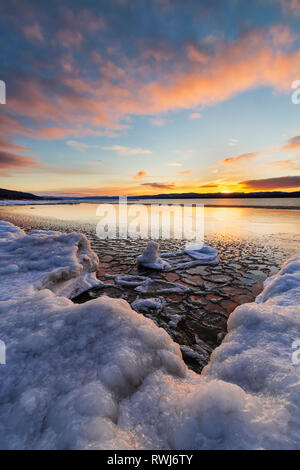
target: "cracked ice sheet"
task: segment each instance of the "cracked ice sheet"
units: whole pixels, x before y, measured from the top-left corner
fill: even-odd
[[[98,266],[98,259],[96,254],[91,250],[89,242],[85,236],[77,233],[63,234],[59,232],[34,230],[27,235],[21,230],[8,222],[0,221],[0,300],[6,300],[28,295],[32,295],[37,290],[48,288],[57,294],[71,298],[95,286],[103,284],[95,277],[95,272]]]

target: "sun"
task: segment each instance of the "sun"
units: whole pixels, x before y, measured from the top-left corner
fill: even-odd
[[[220,192],[224,194],[228,194],[231,192],[228,190],[224,190]]]

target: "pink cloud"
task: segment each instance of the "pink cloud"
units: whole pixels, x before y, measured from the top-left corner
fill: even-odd
[[[29,25],[24,27],[24,32],[25,36],[28,40],[32,40],[43,41],[44,39],[43,34],[40,27],[36,22],[35,24]]]
[[[19,87],[22,93],[10,97],[6,109],[16,116],[25,116],[32,121],[31,129],[24,130],[25,125],[15,123],[10,128],[9,135],[30,135],[39,138],[57,139],[73,135],[80,136],[90,134],[100,135],[104,132],[120,131],[128,128],[128,123],[124,123],[130,115],[153,115],[172,110],[187,109],[200,105],[211,105],[229,98],[239,93],[262,85],[269,86],[281,91],[290,90],[290,84],[294,77],[300,74],[300,51],[282,51],[278,46],[278,37],[281,45],[290,44],[291,36],[286,27],[278,26],[268,31],[253,30],[234,42],[218,44],[203,65],[190,54],[188,66],[183,67],[180,61],[174,63],[174,69],[171,73],[160,67],[156,78],[149,81],[146,64],[125,57],[122,62],[115,63],[104,59],[97,53],[92,53],[93,63],[99,67],[100,78],[82,78],[81,69],[70,54],[65,55],[65,63],[55,80],[43,78],[19,78]],[[79,46],[83,38],[80,31],[71,31],[67,28],[59,32],[60,39],[64,44]]]
[[[37,166],[40,164],[33,158],[35,157],[27,156],[23,156],[8,152],[0,150],[0,167],[1,169],[14,168],[21,168],[31,166]]]
[[[134,176],[133,177],[134,179],[138,179],[143,178],[147,175],[147,172],[145,171],[140,171]]]
[[[257,157],[257,153],[253,153],[248,153],[242,154],[234,157],[230,157],[225,159],[220,163],[227,164],[231,164],[243,161],[247,161]]]

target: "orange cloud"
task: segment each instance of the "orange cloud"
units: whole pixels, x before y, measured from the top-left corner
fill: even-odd
[[[192,173],[192,171],[190,170],[184,170],[177,173],[183,175],[188,175]]]
[[[132,177],[135,179],[137,179],[145,177],[147,174],[147,172],[145,171],[140,171],[134,176]]]
[[[27,118],[28,128],[19,121],[7,129],[7,135],[15,136],[20,135],[52,140],[75,136],[112,134],[128,128],[128,115],[153,115],[172,110],[195,108],[197,106],[211,105],[229,98],[241,92],[261,86],[270,86],[277,90],[290,90],[290,85],[296,76],[300,75],[300,51],[281,50],[281,46],[288,46],[294,38],[287,28],[279,25],[266,31],[253,30],[233,42],[218,41],[203,62],[200,58],[202,51],[190,47],[188,56],[174,62],[174,70],[168,72],[162,66],[157,69],[157,76],[149,82],[151,68],[139,58],[133,59],[125,57],[117,63],[105,60],[97,53],[91,53],[93,64],[99,66],[99,76],[80,75],[82,69],[73,56],[72,67],[69,56],[67,67],[62,65],[59,74],[54,78],[44,78],[38,75],[14,77],[15,87],[21,91],[9,97],[6,108],[10,115]],[[57,36],[64,45],[80,45],[82,40],[80,31],[70,29],[68,25],[63,31],[59,31]],[[106,26],[94,24],[93,28],[101,28]],[[81,21],[78,15],[74,24]],[[72,24],[72,12],[68,12]]]
[[[299,158],[297,162],[297,160],[293,160],[285,159],[287,160],[282,160],[271,162],[272,165],[277,166],[284,170],[290,170],[288,169],[296,170],[300,170],[300,162]]]
[[[247,153],[239,155],[235,157],[230,157],[225,159],[220,163],[226,164],[230,164],[251,159],[255,158],[257,155],[256,151],[251,153]]]
[[[281,148],[281,150],[285,150],[289,151],[290,150],[294,150],[300,148],[300,135],[294,137],[290,139],[289,139],[287,144]]]

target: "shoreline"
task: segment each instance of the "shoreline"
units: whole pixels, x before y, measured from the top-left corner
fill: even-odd
[[[15,201],[11,204],[10,201],[0,201],[0,207],[10,207],[42,205],[69,205],[92,204],[119,204],[118,200],[112,201],[103,200],[95,201],[51,201]],[[205,207],[222,208],[242,208],[270,210],[300,210],[300,206],[290,206],[280,205],[276,206],[270,205],[259,205],[249,204],[245,205],[241,204],[210,204],[202,203],[198,205]],[[161,202],[157,203],[154,198],[153,202],[145,202],[142,200],[131,201],[133,200],[127,200],[127,205],[140,204],[147,206],[150,206],[155,204],[160,206],[179,205],[192,206],[198,204],[195,202],[186,205],[183,198],[180,202],[174,202],[170,199],[171,200],[166,199],[166,202]],[[3,202],[8,204],[1,203]]]
[[[201,266],[189,269],[176,270],[172,273],[154,272],[137,267],[135,258],[143,252],[148,240],[101,240],[83,226],[75,225],[66,232],[79,231],[85,234],[91,242],[91,246],[100,259],[97,277],[105,285],[83,293],[73,300],[77,303],[82,303],[105,294],[114,298],[123,298],[131,304],[137,300],[142,300],[152,297],[159,297],[163,303],[163,307],[159,313],[151,309],[145,309],[142,313],[168,332],[172,339],[182,346],[185,363],[195,371],[200,372],[208,362],[211,352],[219,345],[227,331],[227,320],[233,309],[245,302],[252,302],[262,289],[262,280],[278,271],[285,257],[271,246],[267,247],[255,238],[240,239],[230,238],[226,241],[221,238],[208,237],[205,242],[220,252],[220,262],[218,266]],[[156,281],[156,288],[151,293],[139,294],[134,290],[138,283],[133,287],[122,285],[113,277],[117,275],[124,276],[145,276]],[[67,227],[58,220],[46,226],[41,220],[36,220],[35,216],[20,226],[28,232],[33,229],[40,230],[58,230],[64,232]],[[161,252],[178,252],[184,247],[184,242],[169,240],[161,240]],[[166,282],[180,283],[188,292],[162,293],[158,289]],[[18,218],[10,218],[10,221],[18,225]]]
[[[78,233],[65,234],[49,232],[26,234],[16,226],[0,221],[0,249],[4,262],[0,278],[3,297],[0,302],[0,324],[1,340],[7,347],[6,363],[0,369],[3,386],[0,393],[0,413],[3,417],[0,439],[2,447],[9,449],[175,449],[294,449],[298,447],[299,419],[299,370],[291,364],[292,340],[298,338],[300,326],[299,287],[300,255],[295,256],[282,266],[281,270],[266,282],[263,290],[255,301],[238,306],[229,316],[227,338],[215,349],[201,375],[189,370],[181,357],[189,351],[180,349],[167,332],[152,319],[134,311],[123,297],[113,298],[105,295],[76,304],[64,296],[71,295],[70,284],[83,289],[86,281],[82,274],[92,275],[100,266],[85,236]],[[11,301],[10,288],[18,278],[20,288]],[[222,277],[224,266],[216,265],[212,269],[220,268]],[[231,289],[234,282],[223,279]],[[51,256],[42,256],[51,249]],[[110,288],[101,285],[93,289]],[[218,313],[210,312],[213,319]],[[212,421],[216,430],[212,433]],[[80,263],[85,270],[78,269]]]

